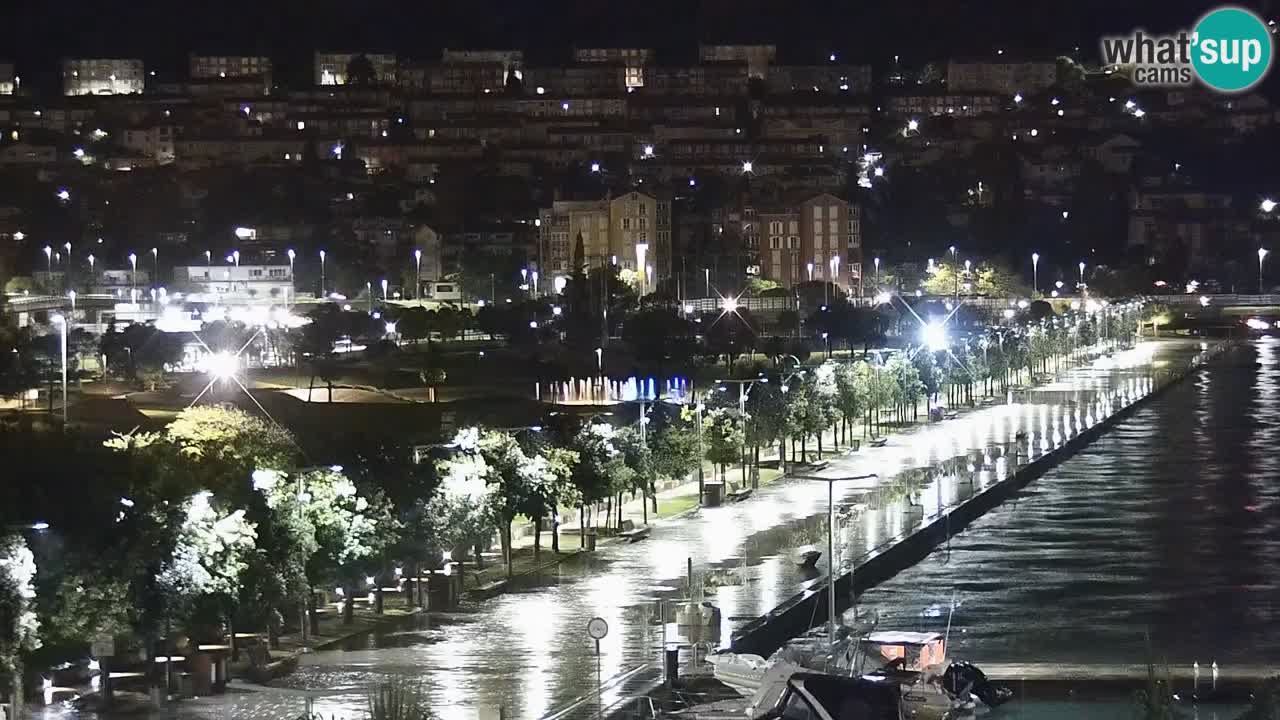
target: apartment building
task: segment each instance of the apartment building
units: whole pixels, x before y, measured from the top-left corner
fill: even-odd
[[[644,87],[646,68],[653,60],[653,50],[648,48],[575,48],[574,58],[577,63],[588,64],[601,63],[617,65],[623,68],[623,84],[629,90]]]
[[[189,68],[190,78],[194,80],[237,79],[261,79],[264,92],[269,92],[272,85],[272,63],[270,57],[253,55],[200,55],[192,54],[189,59]]]
[[[361,55],[368,60],[374,69],[375,84],[389,86],[396,85],[398,62],[395,54],[350,52],[314,52],[313,68],[314,72],[314,84],[322,86],[349,85],[348,69],[352,60]]]
[[[123,146],[153,160],[158,164],[166,164],[174,162],[176,158],[176,150],[177,126],[169,124],[157,124],[159,125],[141,126],[127,128],[120,133],[120,141]]]
[[[862,252],[861,208],[832,194],[822,193],[780,207],[756,209],[753,214],[756,219],[754,227],[744,222],[743,232],[749,247],[758,246],[760,276],[775,281],[786,287],[809,281],[830,281],[856,291],[861,278]]]
[[[1010,96],[1020,93],[1027,94],[1051,87],[1057,80],[1057,67],[1054,61],[1012,61],[1001,62],[953,60],[948,61],[946,82],[949,93],[977,92],[992,93]]]
[[[702,62],[707,63],[742,63],[746,65],[748,77],[766,79],[769,67],[776,61],[777,49],[775,45],[744,45],[736,44],[724,45],[703,44],[699,45],[699,55]]]
[[[191,302],[200,302],[223,305],[283,304],[294,301],[293,273],[289,264],[277,265],[232,265],[212,266],[208,265],[178,266],[174,268],[175,287],[186,294],[186,299]]]
[[[589,267],[612,263],[635,273],[651,274],[654,282],[669,275],[671,258],[671,205],[667,199],[639,192],[630,192],[616,198],[584,201],[555,201],[551,207],[541,210],[539,216],[539,245],[540,263],[545,269],[543,279],[549,288],[552,276],[572,273],[575,248],[580,237],[583,245],[583,263]]]
[[[138,59],[100,58],[92,59],[66,59],[62,61],[62,82],[64,95],[69,96],[143,93],[145,86],[145,72],[143,60]]]

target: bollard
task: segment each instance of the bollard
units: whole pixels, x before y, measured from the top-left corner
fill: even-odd
[[[664,646],[664,662],[665,680],[669,688],[673,687],[678,680],[679,671],[678,667],[679,659],[679,644],[671,643]]]

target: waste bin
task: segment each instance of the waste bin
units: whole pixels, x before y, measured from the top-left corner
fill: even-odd
[[[584,548],[588,551],[593,552],[596,550],[597,536],[594,529],[588,529],[584,536]]]
[[[707,507],[719,507],[723,502],[725,489],[724,484],[719,482],[711,483],[705,483],[703,503]]]

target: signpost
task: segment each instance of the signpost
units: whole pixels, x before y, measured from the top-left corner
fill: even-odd
[[[94,637],[91,641],[91,655],[98,660],[100,677],[100,685],[103,707],[109,707],[113,699],[113,689],[110,679],[110,659],[116,654],[114,636],[107,634],[101,634]]]
[[[608,624],[603,618],[595,617],[588,622],[587,629],[587,633],[595,642],[595,651],[597,663],[597,718],[603,718],[602,703],[602,693],[600,647],[600,640],[607,636],[608,632]]]

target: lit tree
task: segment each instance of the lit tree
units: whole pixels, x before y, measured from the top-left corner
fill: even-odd
[[[703,434],[706,459],[712,463],[713,468],[719,466],[721,482],[726,482],[726,466],[740,460],[743,440],[742,419],[736,409],[718,408],[705,411],[703,418]]]
[[[36,594],[34,584],[36,569],[34,556],[19,535],[0,536],[0,682],[7,681],[10,693],[21,697],[22,655],[40,648],[39,636],[40,624],[35,611]]]
[[[625,486],[631,475],[616,441],[616,429],[605,423],[589,423],[581,428],[573,438],[572,449],[579,454],[579,462],[575,465],[572,480],[580,495],[580,521],[585,534],[585,510],[588,505],[610,500]]]
[[[490,542],[496,524],[491,487],[486,482],[487,466],[478,451],[479,431],[475,428],[468,428],[458,432],[451,446],[455,453],[437,462],[437,471],[441,479],[439,489],[427,503],[426,512],[436,523],[436,536],[442,545],[453,557],[461,559],[467,550],[474,548],[474,556],[477,568],[482,568],[481,548]]]

